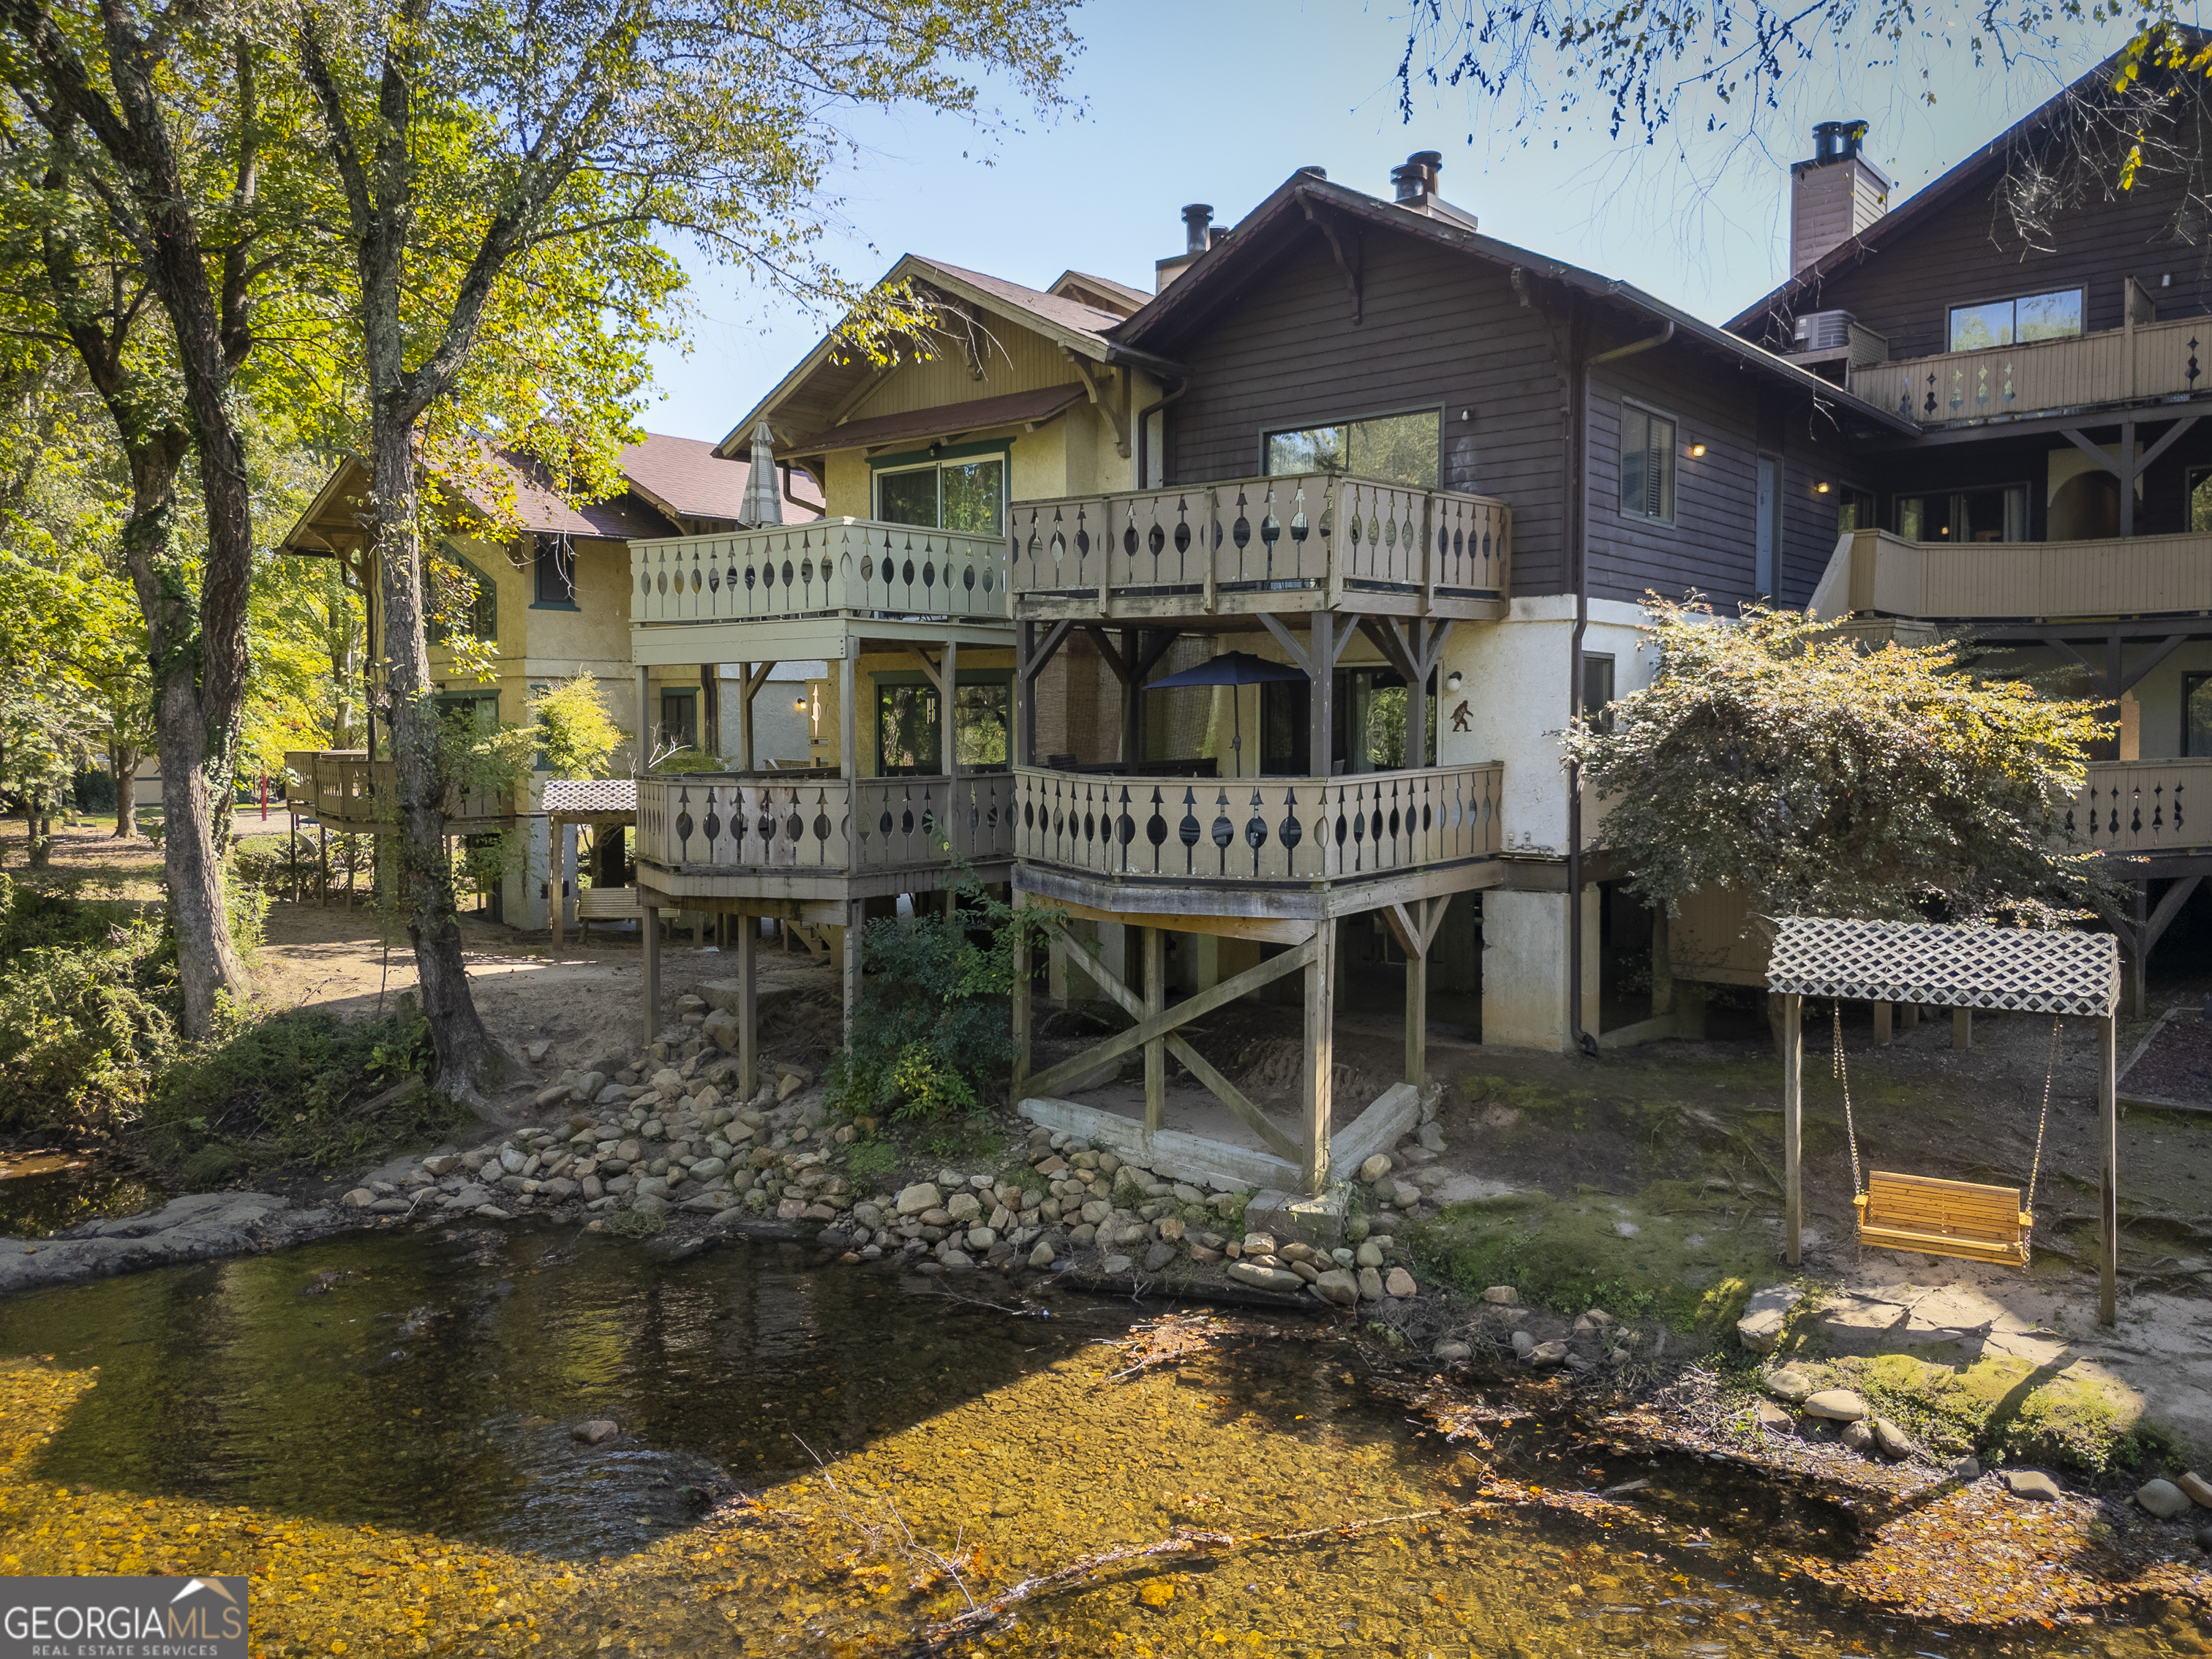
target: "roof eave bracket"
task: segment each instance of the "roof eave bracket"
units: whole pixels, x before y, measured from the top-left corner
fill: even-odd
[[[1307,220],[1320,230],[1328,243],[1340,271],[1344,274],[1352,302],[1352,323],[1356,327],[1364,322],[1364,240],[1355,234],[1351,236],[1349,252],[1345,240],[1326,215],[1317,212],[1312,201],[1301,197],[1301,204]]]

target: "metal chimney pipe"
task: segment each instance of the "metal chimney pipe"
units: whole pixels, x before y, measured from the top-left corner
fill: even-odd
[[[1194,255],[1203,253],[1210,246],[1211,223],[1213,209],[1210,204],[1194,204],[1183,206],[1181,216],[1187,230],[1186,252]]]

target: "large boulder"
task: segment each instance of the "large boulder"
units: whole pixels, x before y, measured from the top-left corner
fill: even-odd
[[[1756,1291],[1750,1299],[1744,1314],[1736,1325],[1738,1340],[1748,1350],[1764,1354],[1776,1350],[1791,1311],[1803,1298],[1803,1292],[1792,1285],[1774,1285]]]
[[[896,1204],[896,1213],[902,1218],[915,1216],[939,1208],[941,1200],[938,1186],[929,1182],[918,1182],[903,1188],[898,1194]]]
[[[1808,1415],[1843,1423],[1858,1422],[1869,1415],[1869,1408],[1863,1397],[1849,1390],[1835,1389],[1815,1392],[1803,1401],[1802,1409]]]

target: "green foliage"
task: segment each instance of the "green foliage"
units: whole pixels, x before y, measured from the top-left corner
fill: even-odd
[[[1722,626],[1707,607],[1646,598],[1647,644],[1657,659],[1651,684],[1613,704],[1602,720],[1578,720],[1565,741],[1591,794],[1609,804],[1599,844],[1620,854],[1636,893],[1673,911],[1685,895],[1708,885],[1744,891],[1776,913],[2054,924],[2102,897],[2106,882],[2094,858],[2069,851],[2058,814],[2083,781],[2087,746],[2106,729],[2092,702],[2051,700],[2018,681],[1981,679],[1958,643],[1867,651],[1804,614],[1747,606],[1740,623]]]
[[[594,778],[605,776],[607,759],[626,736],[612,717],[596,679],[586,672],[532,700],[530,707],[537,746],[552,775],[561,778]]]
[[[960,868],[958,892],[966,903],[956,921],[929,913],[904,922],[885,917],[869,923],[863,933],[864,992],[853,1042],[832,1057],[827,1094],[832,1104],[854,1116],[883,1108],[901,1120],[942,1120],[980,1109],[1015,1055],[1009,1003],[1018,943],[1024,938],[1039,945],[1059,930],[1060,913],[1036,907],[1017,911],[984,889],[969,869]]]
[[[887,1140],[863,1140],[852,1145],[848,1154],[847,1165],[849,1176],[857,1188],[864,1183],[879,1182],[897,1167],[898,1150]]]
[[[719,773],[728,769],[726,763],[719,757],[696,748],[684,748],[673,750],[653,760],[650,769],[654,775],[686,775]]]

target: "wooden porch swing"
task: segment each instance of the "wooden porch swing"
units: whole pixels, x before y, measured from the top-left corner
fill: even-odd
[[[1893,1249],[2023,1268],[2031,1261],[2033,1206],[2063,1018],[2092,1018],[2099,1027],[2101,1187],[2100,1323],[2115,1322],[2117,1281],[2116,1010],[2119,984],[2118,943],[2108,934],[1855,921],[1819,917],[1780,918],[1768,969],[1769,988],[1784,997],[1785,1243],[1790,1263],[1802,1261],[1802,1003],[1807,994],[1832,1000],[1835,1073],[1843,1092],[1859,1241],[1863,1248]],[[1862,1176],[1839,1014],[1844,1000],[2045,1013],[2054,1021],[2033,1159],[2027,1190],[1877,1170]]]

